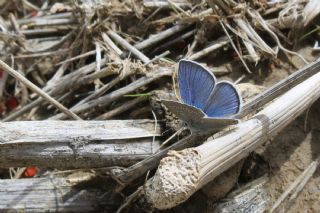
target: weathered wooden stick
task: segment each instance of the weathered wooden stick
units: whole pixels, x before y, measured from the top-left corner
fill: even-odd
[[[98,121],[21,121],[0,123],[1,130],[0,135],[0,167],[4,168],[9,167],[17,167],[31,165],[36,165],[42,167],[67,168],[84,168],[97,167],[120,166],[129,166],[151,155],[159,146],[159,140],[157,139],[160,134],[159,128],[155,129],[155,125],[154,121],[148,120],[120,120]],[[153,144],[153,137],[157,138]]]
[[[69,177],[71,178],[60,178],[56,177],[21,179],[10,179],[6,180],[2,179],[0,181],[0,212],[96,212],[101,210],[100,208],[106,203],[106,199],[101,199],[101,198],[105,192],[101,188],[91,189],[87,189],[83,187],[77,187],[77,184],[87,181],[91,178],[90,175],[84,175],[78,178],[80,179]]]
[[[235,129],[228,131],[224,135],[197,147],[183,150],[178,152],[174,151],[169,152],[168,157],[162,159],[155,176],[146,183],[145,188],[145,195],[147,200],[155,207],[159,209],[164,209],[171,208],[185,201],[196,191],[220,174],[245,157],[268,139],[276,134],[305,110],[315,101],[320,97],[320,73],[317,73],[287,92],[249,120],[237,125]]]

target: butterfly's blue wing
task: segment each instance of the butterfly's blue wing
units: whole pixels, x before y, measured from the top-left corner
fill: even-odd
[[[241,107],[241,98],[235,87],[230,83],[226,82],[219,82],[216,86],[214,90],[208,99],[206,104],[203,110],[205,114],[209,117],[227,117],[236,114],[240,111]]]
[[[195,107],[203,110],[203,109],[206,104],[209,97],[215,86],[216,80],[213,74],[199,64],[195,62],[187,60],[182,60],[179,62],[178,77],[180,95],[184,103]]]

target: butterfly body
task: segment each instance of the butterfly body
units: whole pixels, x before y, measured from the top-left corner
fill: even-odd
[[[175,101],[162,100],[165,106],[182,120],[186,122],[192,131],[206,131],[219,130],[229,125],[237,124],[239,120],[232,118],[241,110],[241,100],[240,96],[235,88],[231,83],[224,81],[217,83],[215,76],[210,72],[199,64],[195,62],[187,60],[182,60],[179,62],[178,77],[180,94],[183,104]]]

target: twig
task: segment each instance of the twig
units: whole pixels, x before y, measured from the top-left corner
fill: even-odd
[[[151,60],[150,59],[137,49],[126,41],[126,40],[121,37],[113,31],[109,30],[108,33],[108,35],[112,38],[122,46],[128,50],[134,55],[142,61],[142,62],[147,63]]]
[[[143,0],[143,5],[146,7],[164,8],[169,8],[170,6],[170,5],[167,1],[159,0]],[[190,5],[187,1],[179,1],[175,4],[182,8],[186,7]]]
[[[159,148],[160,149],[155,152],[157,152],[167,145],[174,137],[178,135],[185,130],[186,130],[186,127],[183,127],[178,130],[167,139],[163,142]]]
[[[167,0],[168,3],[175,8],[185,15],[188,16],[190,16],[190,14],[184,10],[177,4],[174,2],[170,0]]]
[[[159,59],[164,57],[170,54],[170,53],[169,49],[168,51],[166,51],[161,54],[156,56],[147,63],[143,65],[147,65],[158,60]]]
[[[24,30],[20,30],[21,33],[27,37],[44,36],[51,36],[55,34],[65,34],[65,33],[70,31],[70,28],[60,28],[56,27],[56,28],[36,29]]]
[[[48,81],[46,86],[42,89],[47,93],[52,96],[56,96],[59,94],[65,94],[66,91],[72,91],[76,89],[81,85],[89,83],[87,77],[92,81],[94,80],[93,76],[85,76],[87,74],[93,72],[96,66],[95,62],[87,65],[75,71],[64,76],[62,76],[65,70],[68,66],[68,63],[63,64],[58,70],[54,76]],[[44,100],[40,97],[34,101],[24,106],[8,116],[2,121],[8,121],[12,120],[28,111],[42,103]],[[91,74],[101,78],[100,74],[105,74],[105,72],[101,71],[98,76],[97,73]],[[101,63],[103,65],[107,62],[103,59]],[[84,81],[85,78],[88,81]],[[83,76],[85,77],[79,77]]]
[[[123,54],[122,50],[117,47],[116,45],[109,37],[106,33],[102,33],[102,37],[104,41],[112,50],[114,50],[117,55],[120,56]]]
[[[64,13],[59,13],[50,15],[40,16],[39,18],[39,16],[32,18],[25,18],[17,20],[18,24],[21,25],[31,23],[35,20],[40,19],[65,19],[69,18],[69,20],[72,16],[72,13],[71,12],[68,12]]]
[[[140,49],[138,50],[144,49],[153,45],[154,45],[159,42],[167,38],[172,35],[185,29],[191,25],[186,24],[186,25],[179,24],[157,34],[152,36],[145,40],[133,46],[138,49]]]
[[[288,209],[291,205],[297,196],[301,191],[306,184],[310,179],[315,172],[320,162],[320,157],[319,157],[314,161],[304,170],[302,174],[297,177],[296,179],[285,191],[277,200],[273,205],[270,211],[270,213],[275,212],[281,204],[283,204],[286,199],[288,199],[287,206],[286,204],[286,209]]]
[[[237,84],[241,82],[246,76],[244,73],[243,75],[238,78],[234,83],[235,84]]]
[[[218,49],[228,44],[230,41],[227,36],[223,36],[225,37],[221,37],[218,39],[212,44],[198,52],[195,53],[188,57],[188,59],[193,60],[198,59],[208,54],[213,51]]]
[[[116,212],[117,213],[121,213],[122,210],[133,202],[137,199],[143,194],[143,188],[141,185],[137,190],[128,197],[126,199],[124,203],[120,206]]]
[[[55,106],[64,113],[69,116],[77,120],[81,120],[81,118],[77,116],[77,115],[70,111],[65,107],[50,96],[45,92],[41,90],[41,89],[31,82],[18,72],[13,69],[1,60],[0,61],[0,66],[3,70],[7,72],[18,80],[20,81],[28,87],[34,92]]]
[[[97,52],[94,50],[87,52],[83,54],[81,54],[75,57],[70,58],[66,60],[62,61],[55,65],[57,66],[67,62],[69,62],[85,57],[92,55],[93,55]],[[56,52],[58,52],[57,50]],[[20,57],[19,55],[18,57]]]
[[[14,56],[14,59],[23,59],[30,58],[43,57],[53,55],[57,55],[68,54],[69,52],[69,50],[58,50],[56,51],[51,51],[38,53],[32,54],[27,54]],[[58,64],[56,65],[58,65],[62,63],[62,62]]]

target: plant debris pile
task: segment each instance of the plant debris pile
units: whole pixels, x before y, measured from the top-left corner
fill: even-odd
[[[42,0],[0,0],[0,60],[23,77],[12,76],[1,64],[0,75],[0,117],[3,122],[20,121],[82,120],[87,121],[132,120],[139,123],[141,119],[153,120],[156,124],[155,129],[160,128],[157,139],[153,138],[152,147],[162,141],[150,154],[138,156],[140,161],[171,145],[190,133],[183,124],[161,104],[161,99],[177,100],[176,65],[180,59],[194,60],[209,68],[218,78],[233,81],[239,88],[245,101],[317,58],[320,48],[319,20],[320,4],[317,0],[212,0],[202,1],[180,0],[76,0],[70,1]],[[62,168],[33,166],[2,168],[0,175],[3,181],[27,179],[35,187],[34,192],[39,196],[32,200],[34,209],[13,204],[6,209],[0,201],[0,211],[17,209],[29,211],[35,210],[40,212],[55,209],[44,201],[38,200],[47,193],[39,188],[50,185],[50,181],[41,179],[54,175],[65,197],[73,192],[79,196],[79,200],[65,202],[59,211],[64,212],[75,211],[135,212],[160,211],[152,207],[141,194],[146,179],[152,177],[156,168],[142,172],[131,166],[138,162],[129,160],[121,165],[114,163],[108,163],[108,168],[73,168],[67,171]],[[215,183],[206,189],[198,191],[186,202],[166,212],[209,212],[213,209],[222,212],[226,205],[218,200],[226,197],[229,192],[239,188],[236,183],[245,184],[266,174],[274,172],[268,168],[268,164],[276,164],[271,157],[272,153],[269,148],[264,147],[216,178]],[[280,196],[277,185],[282,183],[275,177],[270,179],[273,185],[270,200],[275,200]],[[79,137],[73,144],[75,149],[86,145],[86,138]],[[259,178],[258,189],[268,180]],[[156,157],[151,161],[157,166],[160,159]],[[284,174],[282,165],[273,165]],[[14,189],[20,190],[17,182],[12,182]],[[131,169],[128,173],[124,172],[123,164]],[[306,169],[307,161],[301,164],[301,170]],[[97,148],[92,152],[103,153],[103,149]],[[228,198],[232,197],[242,192],[235,191]],[[301,119],[294,123],[303,126]],[[311,212],[316,204],[310,203]],[[259,192],[262,200],[267,196]],[[312,180],[315,185],[320,181]],[[47,99],[44,94],[54,99]],[[130,149],[124,146],[119,149]],[[303,206],[300,200],[297,205]],[[230,201],[229,205],[236,205]],[[317,126],[317,122],[311,125]]]

